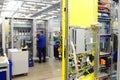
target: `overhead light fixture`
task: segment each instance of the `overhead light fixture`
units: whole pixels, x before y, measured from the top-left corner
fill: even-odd
[[[56,13],[59,11],[52,11],[50,12]]]
[[[8,3],[4,9],[5,10],[9,10],[7,11],[3,12],[2,11],[1,16],[10,16],[14,14],[14,11],[18,10],[21,6],[23,2],[24,1],[12,1],[8,2]]]
[[[55,13],[50,12],[47,14],[51,14],[50,15]]]
[[[35,11],[38,10],[34,8],[31,8],[29,9]]]
[[[58,16],[54,16],[52,17],[56,17]]]
[[[20,9],[24,10],[29,9],[28,7],[21,7]]]
[[[44,6],[40,8],[44,9],[47,7]]]
[[[37,5],[45,6],[47,4],[43,3],[37,3]]]
[[[49,7],[53,5],[48,4],[45,6]]]
[[[57,3],[57,1],[52,1],[52,3]]]
[[[34,7],[32,5],[28,5],[24,4],[23,7]]]
[[[42,16],[38,16],[35,18],[41,18],[47,16],[45,15],[40,15]]]
[[[58,8],[57,10],[59,11],[62,10]]]
[[[26,12],[26,10],[24,9],[20,9],[19,12]]]
[[[26,4],[36,5],[35,4],[37,3],[33,2],[26,2]]]

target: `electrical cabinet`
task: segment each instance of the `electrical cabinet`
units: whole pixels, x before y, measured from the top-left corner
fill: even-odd
[[[69,32],[70,32],[69,38],[70,36],[69,42],[69,46],[70,44],[69,49],[70,53],[68,53],[68,58],[67,71],[68,69],[67,74],[67,80],[78,80],[76,79],[82,80],[86,79],[95,80],[95,77],[94,72],[95,74],[94,67],[94,63],[96,63],[97,60],[97,58],[95,62],[95,59],[93,58],[97,55],[94,54],[97,54],[96,47],[97,49],[97,44],[96,42],[98,38],[97,37],[97,33],[98,29],[96,28],[97,29],[87,28],[89,29],[85,28],[72,27],[72,29],[71,27]]]

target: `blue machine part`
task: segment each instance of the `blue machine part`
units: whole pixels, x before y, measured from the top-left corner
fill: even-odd
[[[105,28],[107,30],[111,27],[108,25],[106,25]]]
[[[116,78],[117,76],[118,75],[114,74],[110,76],[112,78]]]
[[[108,14],[104,13],[102,15],[103,18],[108,18],[110,16]]]
[[[101,38],[111,38],[111,35],[103,35],[101,36],[99,37]]]

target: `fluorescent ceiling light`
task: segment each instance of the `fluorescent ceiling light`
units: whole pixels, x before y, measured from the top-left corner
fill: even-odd
[[[52,1],[52,3],[57,3],[59,1]]]
[[[40,15],[42,16],[38,16],[35,18],[41,18],[47,16],[45,15]]]
[[[52,11],[50,12],[56,13],[59,11]]]
[[[49,16],[51,17],[44,18],[48,20],[49,19],[53,18],[53,16]]]
[[[26,4],[30,4],[35,5],[37,3],[31,2],[26,2]]]
[[[41,3],[37,3],[37,5],[45,6],[47,4]]]
[[[57,9],[59,11],[62,9]]]
[[[47,20],[58,16],[50,16],[44,19],[48,19]]]
[[[12,16],[14,13],[14,11],[18,10],[21,6],[23,2],[21,1],[12,1],[8,2],[8,3],[4,9],[4,10],[8,10],[10,11],[3,12],[2,11],[1,16]]]
[[[45,17],[47,15],[41,15],[41,17]]]
[[[34,10],[34,11],[38,9],[32,8],[30,8],[30,10]]]
[[[28,5],[24,4],[23,7],[34,7],[32,5]]]
[[[54,16],[52,17],[56,17],[58,16]]]
[[[23,10],[30,9],[27,7],[22,7],[19,9]]]
[[[48,4],[45,6],[49,7],[53,5]]]
[[[55,14],[51,12],[50,12],[47,14]]]
[[[42,7],[40,8],[45,9],[47,7]]]
[[[26,10],[24,9],[20,9],[19,12],[26,12]]]

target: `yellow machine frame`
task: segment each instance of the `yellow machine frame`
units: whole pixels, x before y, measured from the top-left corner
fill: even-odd
[[[67,49],[69,46],[67,45],[68,35],[69,35],[68,32],[69,27],[79,26],[80,27],[87,28],[85,27],[90,27],[90,24],[93,22],[97,22],[98,20],[98,0],[62,0],[62,80],[67,80],[67,66],[66,68],[67,62],[67,58],[66,54],[70,51],[67,51]]]

